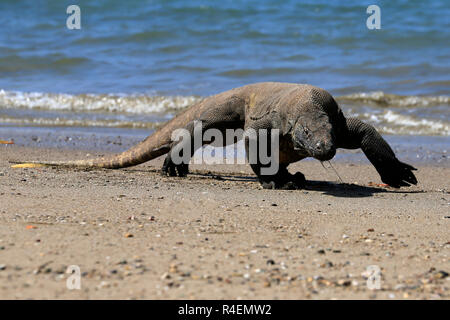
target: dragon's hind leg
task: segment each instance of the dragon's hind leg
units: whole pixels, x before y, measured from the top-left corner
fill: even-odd
[[[162,174],[164,175],[185,177],[188,173],[189,161],[197,149],[204,145],[212,143],[220,143],[220,141],[215,141],[217,132],[223,137],[226,137],[226,131],[229,129],[242,129],[244,124],[244,108],[244,101],[238,98],[234,98],[229,101],[228,100],[221,104],[214,105],[199,116],[197,120],[191,122],[183,129],[180,141],[172,143],[170,150],[164,162],[162,169]],[[211,140],[204,140],[209,129],[212,135]],[[222,146],[225,146],[227,143],[226,139],[222,139]]]

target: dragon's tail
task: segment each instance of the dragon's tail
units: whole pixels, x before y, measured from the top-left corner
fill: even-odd
[[[118,169],[137,165],[156,158],[169,152],[172,144],[172,132],[179,128],[183,128],[211,106],[215,105],[215,97],[205,99],[185,110],[172,119],[162,127],[144,140],[138,144],[119,154],[91,159],[81,160],[57,161],[32,161],[26,162],[20,161],[10,161],[15,168],[26,167],[51,166],[74,167]]]
[[[197,114],[197,108],[189,108],[184,112],[175,117],[158,130],[138,144],[123,152],[115,155],[83,160],[55,161],[9,161],[15,165],[11,166],[15,168],[26,167],[50,166],[73,167],[96,168],[118,169],[137,165],[156,158],[170,151],[170,147],[172,143],[171,136],[174,129],[185,127]]]
[[[91,159],[81,160],[57,161],[9,161],[14,164],[12,168],[40,167],[45,166],[76,167],[85,168],[100,168],[115,169],[128,167],[140,164],[158,157],[166,153],[170,150],[170,144],[165,141],[167,143],[161,143],[158,132],[148,137],[140,143],[126,151],[119,154],[108,156]]]

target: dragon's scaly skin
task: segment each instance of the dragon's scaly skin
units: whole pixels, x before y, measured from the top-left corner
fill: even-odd
[[[279,170],[275,175],[261,175],[262,163],[251,164],[252,168],[265,188],[301,188],[305,181],[303,174],[299,173],[292,175],[286,170],[288,165],[309,156],[322,160],[329,160],[334,156],[336,148],[356,149],[360,147],[381,176],[382,181],[394,187],[407,186],[418,183],[412,171],[416,169],[398,160],[389,145],[373,127],[355,118],[346,118],[331,95],[324,90],[310,85],[268,82],[253,84],[227,91],[207,98],[185,110],[143,141],[123,153],[108,157],[92,159],[61,162],[36,162],[41,164],[78,167],[92,167],[116,169],[137,165],[168,153],[162,171],[167,174],[185,176],[188,171],[188,164],[174,164],[169,152],[173,148],[180,148],[189,141],[183,140],[177,143],[172,142],[171,137],[173,130],[184,127],[193,135],[195,120],[202,121],[203,131],[213,128],[218,129],[225,133],[226,129],[280,129]],[[195,150],[191,149],[191,157]],[[246,139],[247,147],[250,142]]]

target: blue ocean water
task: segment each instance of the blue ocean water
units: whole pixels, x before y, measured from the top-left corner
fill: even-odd
[[[446,0],[418,1],[323,1],[227,0],[217,1],[195,0],[109,0],[89,1],[1,0],[0,8],[0,122],[4,124],[47,125],[133,126],[135,115],[169,111],[187,106],[198,98],[250,83],[265,81],[309,83],[326,89],[339,98],[346,111],[378,124],[384,133],[450,135],[450,2]],[[69,30],[66,26],[66,8],[73,3],[81,8],[81,30]],[[366,8],[373,3],[381,8],[381,30],[368,30]],[[145,118],[137,127],[145,127],[153,120]]]

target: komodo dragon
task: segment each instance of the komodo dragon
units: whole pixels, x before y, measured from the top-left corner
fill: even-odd
[[[201,121],[203,132],[212,128],[217,129],[224,133],[226,129],[245,129],[253,128],[257,133],[259,129],[279,129],[279,169],[275,174],[265,175],[260,171],[265,166],[258,162],[250,164],[264,189],[298,189],[305,186],[305,178],[302,173],[290,174],[287,169],[289,164],[307,157],[313,157],[323,162],[334,157],[337,148],[354,149],[361,148],[378,172],[383,182],[395,188],[418,183],[412,171],[416,168],[398,160],[389,145],[373,127],[355,118],[346,118],[331,95],[325,90],[311,85],[269,82],[252,84],[237,88],[206,98],[183,111],[154,133],[138,144],[120,154],[89,160],[80,160],[61,162],[33,162],[47,165],[117,169],[140,164],[168,153],[162,168],[162,173],[171,176],[185,176],[188,172],[188,163],[175,164],[169,151],[182,147],[182,144],[192,142],[187,139],[175,142],[171,140],[171,134],[175,129],[184,128],[193,135],[195,121]],[[249,138],[244,142],[248,153]],[[194,147],[190,147],[192,156],[195,151]]]

